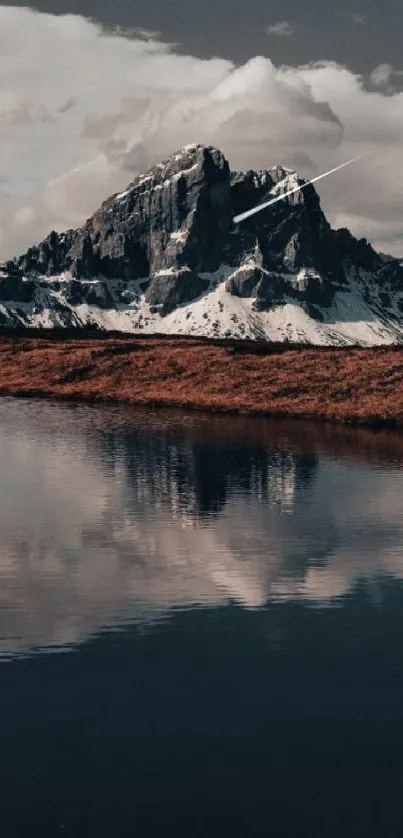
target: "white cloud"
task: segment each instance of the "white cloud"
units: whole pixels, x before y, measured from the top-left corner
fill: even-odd
[[[284,20],[275,23],[266,27],[266,31],[270,34],[285,37],[290,36],[294,33],[294,29],[288,21]]]
[[[350,16],[352,22],[358,25],[362,25],[366,23],[366,19],[365,15],[357,13],[352,13]]]
[[[358,26],[366,25],[367,19],[365,15],[361,13],[356,13],[349,11],[341,9],[337,9],[335,12],[335,16]]]
[[[394,71],[392,65],[387,63],[383,63],[376,66],[370,75],[370,80],[373,85],[377,87],[381,87],[389,83],[392,77]]]
[[[0,6],[0,258],[6,258],[24,250],[51,230],[80,225],[109,193],[123,189],[137,172],[188,142],[197,141],[219,145],[234,168],[267,167],[277,162],[300,167],[304,177],[332,167],[368,149],[374,154],[321,183],[322,204],[331,221],[351,224],[354,233],[365,234],[370,229],[374,245],[389,242],[389,251],[403,254],[403,175],[400,163],[403,126],[403,94],[384,95],[383,89],[365,90],[362,78],[333,62],[322,62],[303,67],[275,67],[269,58],[258,56],[239,67],[221,58],[206,60],[175,54],[174,49],[149,33],[128,38],[117,32],[105,33],[98,25],[78,16],[43,15],[26,8]]]
[[[392,93],[395,92],[395,84],[397,77],[403,76],[403,71],[395,69],[390,63],[381,63],[374,68],[369,77],[369,80],[373,86],[380,89],[384,92]]]

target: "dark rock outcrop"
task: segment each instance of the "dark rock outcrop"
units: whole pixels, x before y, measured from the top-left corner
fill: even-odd
[[[32,279],[26,279],[17,273],[15,272],[5,276],[0,276],[0,301],[11,301],[27,303],[32,301],[37,287],[35,281]]]
[[[25,254],[16,260],[16,266],[25,274],[36,273],[49,276],[67,270],[70,264],[70,260],[68,255],[73,242],[77,234],[74,230],[69,230],[61,235],[53,230],[43,242],[36,246],[31,247]]]
[[[255,296],[259,285],[262,281],[264,274],[261,268],[257,266],[251,266],[245,265],[231,275],[226,282],[226,290],[235,296],[246,298]]]
[[[240,268],[232,275],[228,279],[225,286],[227,291],[235,296],[243,298],[255,298],[255,306],[256,310],[266,310],[272,306],[276,301],[281,299],[285,291],[286,284],[282,275],[272,272],[268,273],[259,267],[245,265]]]
[[[209,282],[188,269],[184,269],[174,273],[161,273],[154,276],[145,294],[145,298],[152,310],[164,315],[169,313],[179,306],[190,302],[198,297],[209,289]]]

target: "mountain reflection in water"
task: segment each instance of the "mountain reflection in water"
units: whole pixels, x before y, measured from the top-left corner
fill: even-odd
[[[255,419],[0,399],[0,657],[1,836],[8,838],[117,838],[175,836],[179,838],[251,838],[270,835],[280,838],[387,838],[401,834],[403,650],[403,436]]]
[[[337,604],[361,579],[375,603],[383,600],[378,580],[385,574],[400,580],[403,575],[403,478],[400,465],[403,454],[403,439],[397,435],[256,419],[75,405],[2,399],[0,413],[0,653],[6,657],[40,648],[68,647],[104,630],[139,621],[145,623],[168,617],[173,609],[223,605],[232,601],[252,610],[274,601],[305,601],[319,607]]]

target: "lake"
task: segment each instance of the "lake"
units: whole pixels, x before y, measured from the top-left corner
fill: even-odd
[[[328,836],[400,836],[403,764],[403,435],[247,418],[1,398],[0,405],[0,658],[1,836],[119,837],[126,836]]]

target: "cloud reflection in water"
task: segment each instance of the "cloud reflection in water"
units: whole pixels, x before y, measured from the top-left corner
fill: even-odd
[[[376,580],[381,572],[403,578],[401,551],[403,543],[403,477],[399,468],[400,440],[324,429],[304,429],[253,419],[205,417],[30,402],[1,399],[0,424],[0,654],[24,653],[36,647],[68,646],[108,628],[129,622],[155,620],[168,614],[173,607],[218,606],[234,600],[246,608],[260,608],[272,599],[302,598],[318,607],[347,593],[359,577],[371,580],[370,595],[376,598]]]

